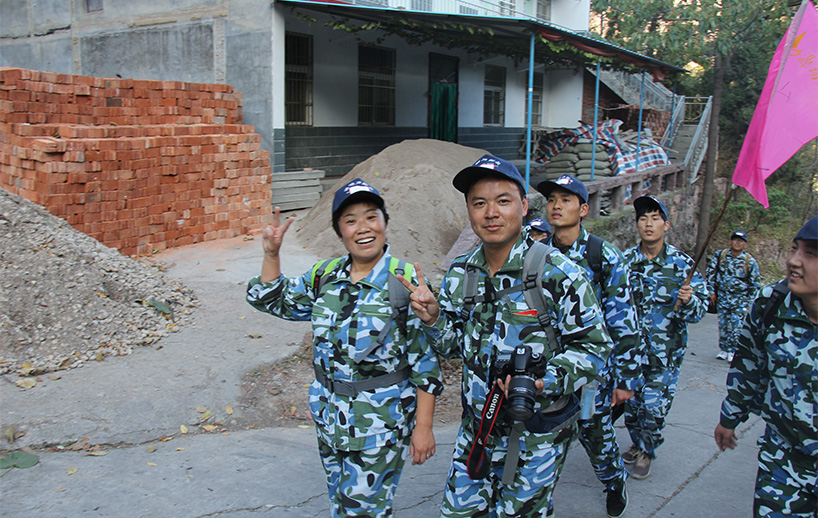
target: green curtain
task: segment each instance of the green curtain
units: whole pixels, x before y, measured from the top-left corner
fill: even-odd
[[[430,138],[436,139],[444,141],[455,142],[457,137],[457,85],[445,83],[433,83],[431,87],[431,105],[430,128]]]

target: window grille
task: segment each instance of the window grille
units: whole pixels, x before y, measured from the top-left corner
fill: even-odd
[[[381,48],[361,45],[359,49],[358,58],[358,117],[359,125],[395,125],[395,88],[396,66],[396,54],[394,49]]]
[[[475,8],[461,5],[459,7],[459,12],[460,14],[469,15],[477,15],[479,11]]]
[[[537,0],[537,19],[544,21],[551,21],[551,0]]]
[[[500,16],[515,16],[515,5],[514,0],[499,0],[498,4],[500,9]]]
[[[505,91],[506,75],[506,71],[504,67],[489,65],[485,65],[484,92],[484,125],[504,125],[504,120]]]
[[[311,35],[307,35],[287,32],[285,36],[285,124],[293,126],[311,126],[313,122],[313,39]]]
[[[411,0],[411,9],[418,11],[433,11],[432,4],[432,0]]]

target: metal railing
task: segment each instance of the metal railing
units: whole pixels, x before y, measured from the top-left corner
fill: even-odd
[[[705,98],[687,98],[697,101],[695,102],[686,101],[685,106],[685,123],[690,124],[697,121],[697,128],[684,160],[683,165],[684,169],[689,172],[689,182],[692,183],[697,179],[699,169],[706,155],[708,147],[708,136],[710,124],[710,116],[712,108],[712,98],[709,97]]]

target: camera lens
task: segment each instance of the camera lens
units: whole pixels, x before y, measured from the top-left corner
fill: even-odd
[[[518,421],[526,421],[533,416],[533,407],[536,394],[535,381],[531,376],[525,375],[514,375],[509,382],[508,395],[508,401],[506,409],[507,415],[512,419]]]

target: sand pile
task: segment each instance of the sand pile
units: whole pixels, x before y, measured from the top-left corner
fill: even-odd
[[[78,366],[88,361],[100,360],[107,356],[129,354],[134,346],[151,344],[177,329],[196,302],[191,292],[178,282],[167,279],[157,268],[127,257],[74,229],[65,221],[52,215],[39,206],[0,188],[0,374],[13,371],[31,375]]]
[[[346,251],[331,227],[331,207],[335,190],[355,178],[360,178],[377,188],[385,200],[390,219],[387,232],[387,238],[392,255],[410,262],[418,262],[425,273],[434,279],[442,274],[436,269],[468,222],[463,195],[454,189],[450,181],[459,170],[473,163],[487,151],[430,139],[407,140],[391,146],[354,167],[350,172],[336,183],[307,214],[294,223],[299,241],[319,257],[328,258],[344,255]]]

